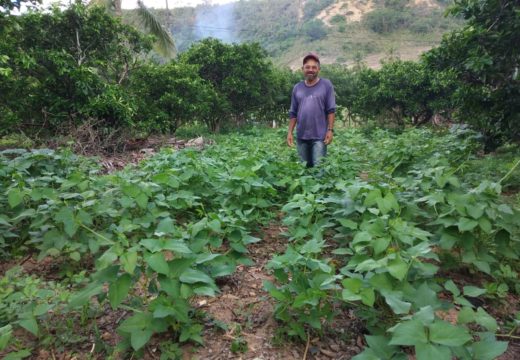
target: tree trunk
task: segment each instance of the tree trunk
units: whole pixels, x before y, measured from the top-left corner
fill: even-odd
[[[114,8],[115,16],[120,17],[122,16],[122,0],[114,0]]]

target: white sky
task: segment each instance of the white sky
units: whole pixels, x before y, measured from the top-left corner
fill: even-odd
[[[194,7],[198,5],[206,3],[209,4],[221,4],[238,1],[236,0],[168,0],[168,4],[169,8],[189,6]],[[151,8],[165,8],[165,0],[143,0],[144,5]],[[122,8],[127,9],[137,8],[137,0],[122,0]]]
[[[168,0],[168,4],[169,8],[190,6],[194,7],[201,4],[222,4],[239,1],[237,0]],[[144,5],[150,8],[165,8],[166,4],[165,0],[143,0]],[[122,9],[132,9],[137,7],[137,0],[122,0]],[[59,2],[66,4],[70,2],[67,0],[43,0],[44,7],[46,7],[52,3]]]

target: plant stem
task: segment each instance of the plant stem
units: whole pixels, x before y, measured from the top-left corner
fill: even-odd
[[[508,334],[497,334],[494,336],[501,337],[505,337],[513,339],[520,339],[520,336],[516,336]]]
[[[307,353],[309,348],[310,342],[310,336],[308,332],[307,334],[307,340],[305,349],[303,357],[303,360],[306,360],[307,357]]]
[[[520,158],[516,163],[508,172],[505,176],[500,179],[498,183],[501,184],[502,182],[503,181],[509,177],[513,171],[517,168],[520,163]]]
[[[102,239],[110,243],[113,243],[113,241],[104,236],[100,234],[94,230],[81,223],[79,223],[80,226],[87,230],[91,232]]]

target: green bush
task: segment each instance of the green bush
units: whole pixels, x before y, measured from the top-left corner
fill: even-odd
[[[63,133],[94,117],[107,128],[131,126],[132,107],[126,95],[119,85],[126,77],[128,72],[136,63],[137,57],[150,49],[150,40],[142,37],[134,28],[124,25],[101,8],[76,4],[64,10],[56,8],[49,12],[31,12],[18,16],[3,17],[0,29],[0,53],[4,54],[0,64],[3,70],[0,74],[0,109],[8,109],[0,112],[0,128],[23,131],[28,134],[39,132],[50,134]]]
[[[306,35],[310,41],[314,41],[322,39],[327,36],[327,31],[323,21],[319,20],[313,20],[304,24],[302,28],[303,31]]]
[[[133,97],[136,108],[134,122],[139,129],[148,133],[153,132],[165,132],[174,133],[181,125],[199,120],[201,121],[216,111],[215,105],[218,96],[211,84],[201,78],[198,73],[198,66],[174,62],[164,65],[146,64],[133,71],[130,75],[129,82],[129,90]]]
[[[399,29],[408,27],[412,20],[412,16],[409,12],[396,10],[389,8],[383,8],[379,9],[376,9],[364,15],[363,20],[367,27],[371,30],[379,34],[390,33],[394,31]]]

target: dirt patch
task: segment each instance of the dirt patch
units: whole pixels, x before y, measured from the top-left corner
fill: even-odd
[[[434,0],[413,0],[410,5],[412,5],[418,7],[425,7],[436,8],[440,8],[440,5]]]
[[[137,139],[129,140],[125,147],[125,151],[120,153],[100,155],[101,159],[101,164],[105,173],[110,173],[121,169],[130,164],[136,164],[144,159],[153,155],[162,148],[172,148],[177,150],[189,147],[193,148],[202,149],[207,145],[213,143],[213,140],[200,137],[188,140],[167,136],[152,136],[146,139]]]
[[[391,56],[407,61],[408,60],[417,60],[423,52],[430,50],[434,46],[401,46],[396,53]],[[389,53],[376,53],[368,56],[363,59],[363,61],[369,68],[376,69],[380,69],[382,66],[381,61],[389,57]],[[346,65],[349,66],[354,65],[354,62],[347,62]]]
[[[337,15],[344,16],[347,22],[358,22],[362,20],[363,15],[373,10],[374,8],[374,4],[372,0],[365,1],[355,0],[348,1],[338,2],[322,10],[316,17],[321,20],[328,26],[332,26],[331,21],[332,17]]]
[[[204,347],[184,346],[184,359],[258,359],[272,360],[303,359],[306,352],[306,359],[350,359],[364,348],[362,333],[363,326],[350,310],[336,309],[341,313],[335,322],[326,329],[324,337],[309,339],[308,344],[294,343],[275,337],[279,326],[274,317],[274,301],[263,289],[263,280],[274,280],[266,265],[273,255],[284,252],[288,240],[280,234],[288,230],[275,223],[261,230],[262,241],[249,247],[250,257],[255,264],[249,267],[239,266],[234,274],[219,282],[221,293],[216,298],[198,300],[199,309],[205,311],[213,322],[220,324],[221,330],[209,325],[204,333]],[[275,340],[282,341],[284,345],[278,345]]]

